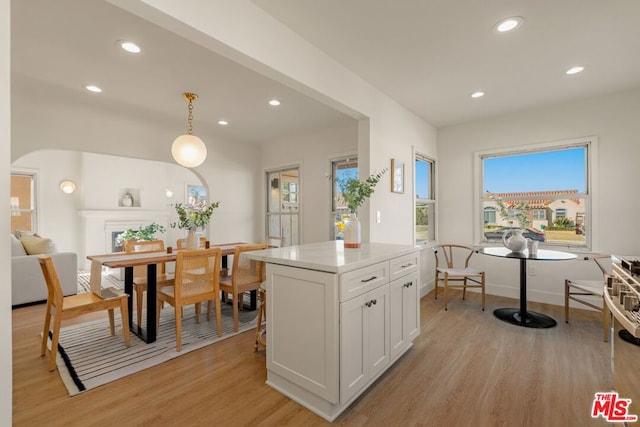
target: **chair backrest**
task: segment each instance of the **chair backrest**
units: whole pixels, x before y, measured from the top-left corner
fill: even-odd
[[[48,292],[48,303],[61,309],[64,296],[57,272],[53,261],[50,256],[42,255],[38,255],[39,262],[46,284]]]
[[[181,238],[183,239],[177,239],[176,244],[177,249],[184,249],[186,246],[186,238]],[[206,237],[202,236],[198,239],[199,248],[205,248],[206,242]]]
[[[265,278],[266,274],[263,261],[250,260],[246,257],[241,256],[243,253],[251,251],[267,249],[268,245],[264,242],[259,244],[249,244],[239,245],[234,248],[234,254],[232,274],[232,283],[237,286],[253,283],[261,283]]]
[[[598,256],[585,257],[585,260],[589,259],[594,261],[594,262],[600,270],[602,272],[604,281],[606,282],[607,276],[611,275],[612,266],[611,257],[610,255],[596,255]]]
[[[193,286],[198,286],[200,293],[211,292],[218,294],[220,289],[219,282],[220,268],[222,253],[220,248],[212,248],[208,249],[184,250],[177,252],[176,259],[175,282],[175,299],[179,303],[186,287]]]
[[[270,248],[278,248],[283,247],[284,243],[284,238],[282,237],[270,236],[266,236],[266,237],[265,241],[269,249]]]
[[[152,240],[150,241],[129,241],[125,242],[125,253],[131,253],[156,252],[163,252],[165,249],[163,240]],[[147,266],[140,266],[134,267],[134,277],[140,278],[141,277],[146,277],[147,273]],[[157,270],[158,274],[165,274],[165,263],[160,263]]]
[[[468,246],[453,244],[439,244],[432,248],[435,256],[436,262],[435,268],[441,267],[452,268],[459,268],[463,266],[466,268],[469,266],[469,261],[474,252],[473,248]]]

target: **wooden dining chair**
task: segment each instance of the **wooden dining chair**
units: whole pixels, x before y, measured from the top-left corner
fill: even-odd
[[[259,244],[247,244],[239,245],[234,248],[234,256],[231,276],[222,277],[220,280],[220,290],[226,294],[231,294],[233,307],[234,325],[234,331],[238,332],[239,326],[239,309],[242,303],[244,292],[257,290],[264,279],[265,274],[264,267],[264,262],[251,260],[243,256],[245,252],[266,249],[268,247],[266,243]]]
[[[136,307],[137,325],[141,326],[142,316],[143,296],[147,289],[147,275],[148,267],[145,265],[133,267],[134,271],[133,286],[135,290],[136,298]],[[164,242],[161,240],[153,240],[151,241],[129,241],[125,242],[125,253],[131,253],[158,252],[164,252]],[[161,287],[173,285],[174,276],[166,273],[166,266],[164,262],[157,265],[156,289],[160,289]]]
[[[127,299],[128,295],[114,288],[110,289],[116,296],[108,298],[103,298],[91,292],[83,293],[64,297],[59,278],[51,256],[39,255],[39,262],[46,284],[48,293],[46,310],[41,347],[41,358],[46,355],[48,336],[51,331],[51,344],[49,364],[49,371],[55,371],[60,329],[62,320],[69,319],[93,312],[107,310],[109,319],[111,336],[115,334],[114,317],[114,309],[120,308],[124,340],[126,346],[130,347],[130,341]],[[50,324],[53,316],[53,325]]]
[[[436,259],[435,268],[435,299],[437,299],[439,286],[444,288],[444,296],[445,310],[447,310],[448,296],[448,292],[449,288],[463,288],[463,300],[465,299],[467,288],[481,288],[481,307],[484,312],[485,306],[485,272],[476,269],[469,266],[469,262],[474,252],[473,248],[464,245],[448,244],[440,244],[432,248]]]
[[[160,312],[160,303],[165,302],[173,306],[175,310],[176,350],[181,352],[182,310],[185,305],[196,304],[196,319],[199,323],[200,306],[202,302],[209,301],[206,320],[210,320],[211,310],[211,302],[215,300],[215,305],[217,328],[217,333],[219,337],[223,334],[222,326],[220,288],[220,276],[221,248],[210,248],[210,249],[184,250],[178,252],[176,258],[176,269],[174,285],[165,287],[158,290],[157,295],[158,308],[157,313],[157,322],[159,326]]]
[[[266,312],[267,308],[266,299],[266,282],[262,281],[258,289],[258,312],[256,320],[255,342],[254,346],[255,352],[261,347],[266,347],[266,327],[262,324],[266,323]],[[278,248],[283,246],[284,239],[281,237],[267,236],[265,242],[269,248]]]
[[[177,239],[176,244],[177,249],[185,249],[186,247],[186,238],[180,238],[182,239]],[[202,236],[198,239],[199,248],[205,248],[206,242],[206,237]]]
[[[603,340],[607,343],[609,334],[609,323],[610,315],[606,304],[604,300],[604,289],[607,284],[608,277],[610,276],[611,255],[599,255],[583,258],[586,260],[592,260],[599,269],[602,274],[602,280],[565,279],[565,323],[569,323],[569,304],[571,300],[592,308],[602,313],[603,335]],[[584,298],[594,297],[590,301]],[[599,301],[599,305],[595,303]]]

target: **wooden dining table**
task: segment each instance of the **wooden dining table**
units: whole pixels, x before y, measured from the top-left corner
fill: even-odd
[[[134,316],[129,315],[129,326],[131,331],[147,343],[155,342],[157,334],[156,317],[157,312],[156,297],[156,290],[157,264],[162,263],[176,261],[178,249],[170,253],[164,252],[126,253],[121,252],[86,256],[91,261],[98,261],[104,266],[112,268],[125,268],[124,289],[129,296],[128,301],[129,314],[133,311],[133,267],[147,265],[146,325],[136,325],[133,321]],[[233,255],[235,246],[243,244],[242,242],[211,244],[210,247],[219,247],[222,252],[221,268],[226,271],[228,267],[228,255]],[[256,294],[252,291],[249,309],[255,310],[256,304]]]

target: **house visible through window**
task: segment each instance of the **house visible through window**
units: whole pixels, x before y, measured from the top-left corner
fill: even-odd
[[[591,192],[589,186],[588,171],[591,158],[590,149],[594,142],[587,140],[524,148],[520,151],[478,153],[478,163],[481,169],[482,191],[480,198],[482,225],[482,242],[501,241],[503,235],[510,227],[527,228],[523,236],[552,245],[555,244],[565,246],[586,246],[590,244],[589,236],[585,234],[585,230],[591,230],[587,223],[590,219],[589,211]]]
[[[435,162],[423,155],[416,154],[415,163],[415,237],[416,243],[423,243],[430,240],[435,240],[435,203],[436,203],[434,191],[435,185]]]

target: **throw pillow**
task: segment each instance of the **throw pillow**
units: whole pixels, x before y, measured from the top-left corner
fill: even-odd
[[[37,237],[33,235],[28,235],[22,234],[20,240],[25,249],[29,255],[46,254],[57,252],[57,248],[55,244],[51,239],[45,238]]]
[[[14,235],[10,235],[11,239],[11,250],[12,256],[26,256],[27,254],[24,247],[20,241]]]

